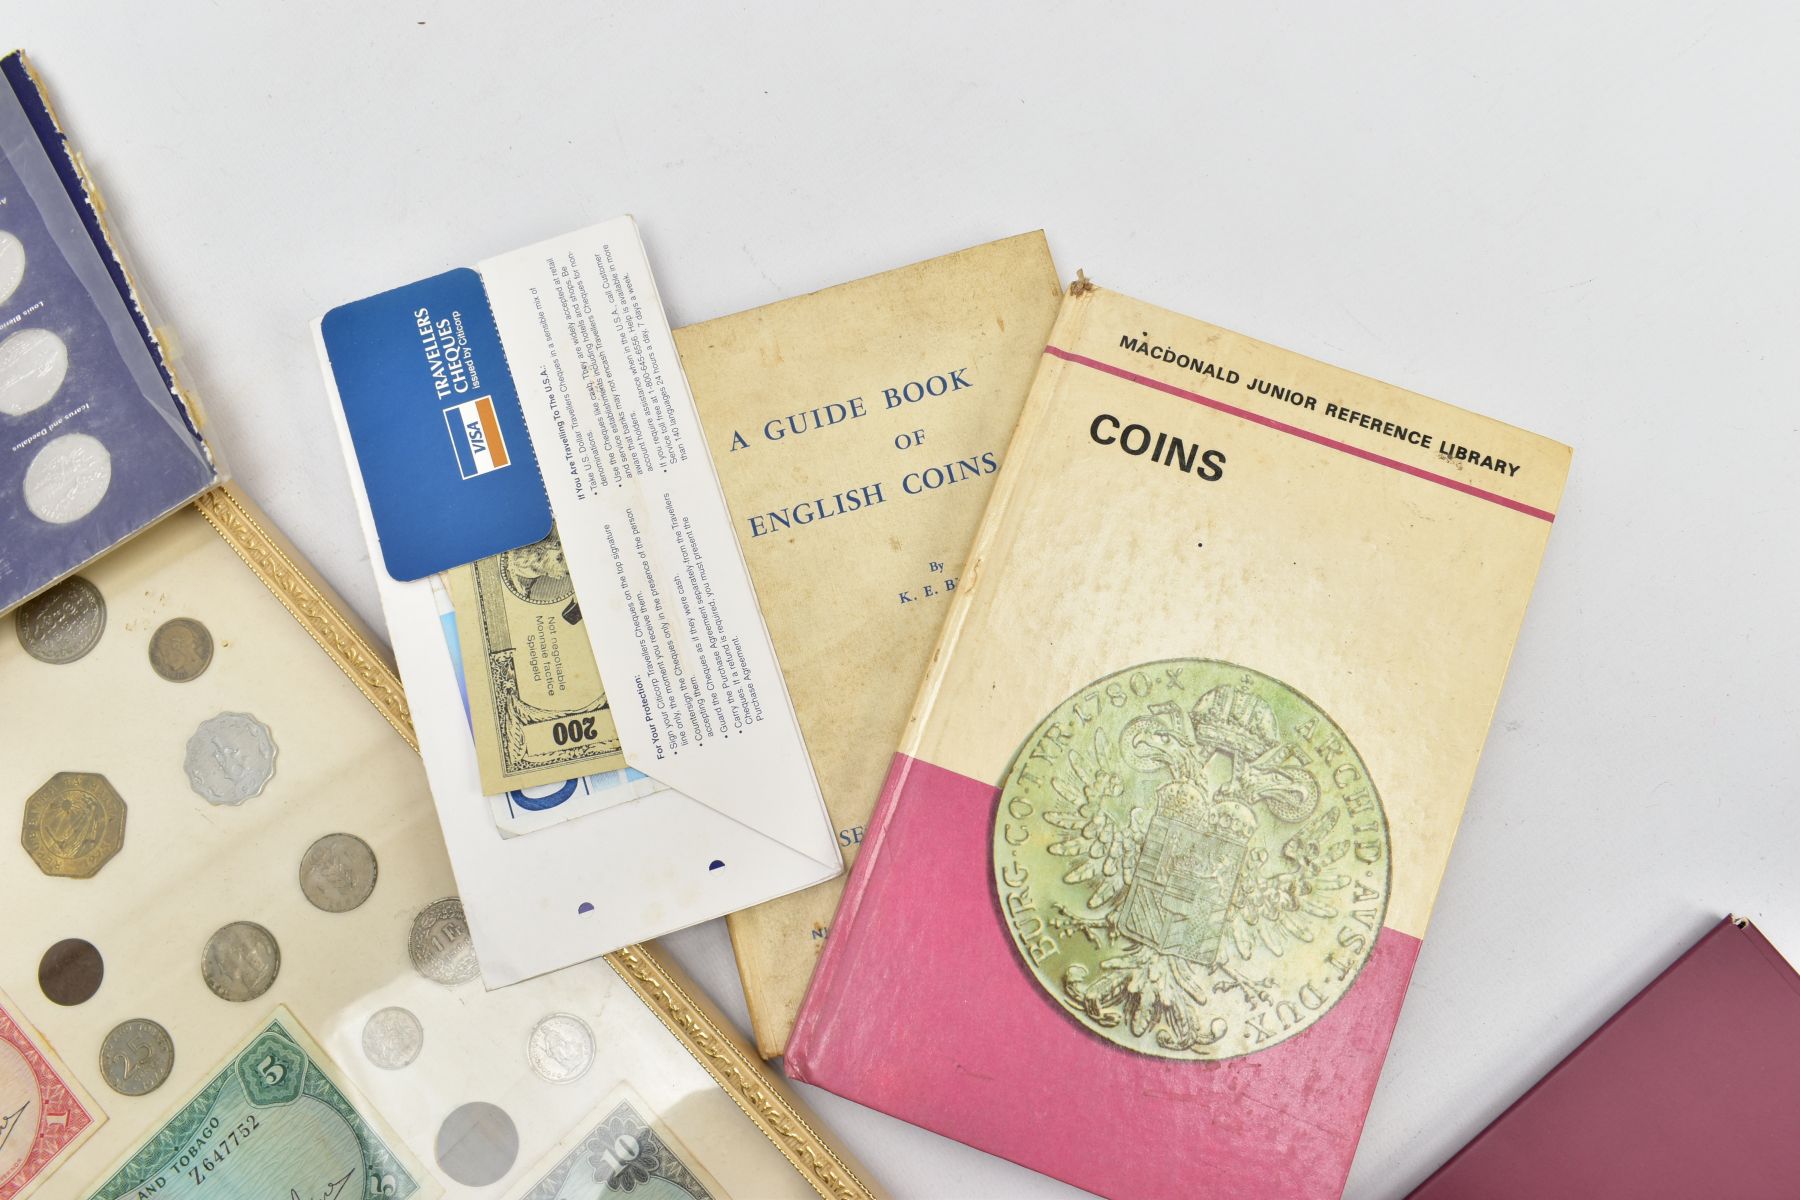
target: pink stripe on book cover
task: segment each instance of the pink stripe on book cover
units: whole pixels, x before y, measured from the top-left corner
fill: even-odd
[[[1215,410],[1404,473],[1548,522],[1554,522],[1556,514],[1519,501],[1308,430],[1087,356],[1049,345],[1044,353],[1061,360],[1093,369]]]
[[[1107,1197],[1255,1196],[1262,1200],[1340,1196],[1420,945],[1416,938],[1385,927],[1357,982],[1330,1012],[1305,1032],[1259,1052],[1218,1063],[1176,1062],[1126,1051],[1088,1032],[1059,1008],[1027,973],[1001,920],[991,878],[991,834],[997,787],[904,755],[897,754],[784,1060],[788,1075]]]

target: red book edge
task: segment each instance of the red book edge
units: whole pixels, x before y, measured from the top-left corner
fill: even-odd
[[[1408,1196],[1424,1191],[1474,1149],[1511,1115],[1573,1063],[1617,1021],[1635,1005],[1638,999],[1650,992],[1700,950],[1717,938],[1733,933],[1742,934],[1796,994],[1800,996],[1800,974],[1748,919],[1727,915],[1637,993],[1550,1070],[1413,1190]]]

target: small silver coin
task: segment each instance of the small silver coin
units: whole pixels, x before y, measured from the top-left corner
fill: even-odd
[[[248,713],[224,712],[204,720],[187,742],[184,765],[192,789],[211,804],[236,806],[261,793],[274,774],[277,751],[269,728]]]
[[[202,977],[208,988],[217,996],[230,1002],[246,1002],[262,996],[274,983],[279,973],[281,960],[279,948],[274,936],[264,927],[248,921],[237,921],[224,926],[214,933],[208,941],[202,956]]]
[[[124,1021],[107,1034],[102,1044],[99,1057],[100,1072],[107,1085],[124,1096],[141,1096],[156,1090],[170,1077],[174,1060],[174,1045],[168,1033],[160,1024],[147,1019],[135,1018]]]
[[[409,941],[409,953],[415,969],[424,977],[446,985],[459,984],[477,978],[479,968],[461,900],[453,896],[434,901],[415,916]]]
[[[553,1013],[540,1020],[529,1037],[527,1051],[528,1060],[535,1073],[548,1082],[564,1084],[584,1075],[594,1062],[596,1047],[595,1038],[589,1026],[579,1018],[567,1013]]]
[[[213,657],[213,639],[206,626],[194,618],[180,617],[164,623],[152,635],[149,647],[149,658],[153,669],[161,678],[173,682],[187,682],[195,679],[205,672]]]
[[[299,869],[300,887],[307,900],[317,908],[328,913],[344,913],[355,909],[365,902],[373,892],[378,876],[378,863],[373,851],[362,839],[347,833],[334,833],[318,838],[303,855]]]
[[[412,1064],[422,1050],[424,1031],[419,1019],[404,1007],[393,1006],[381,1009],[370,1016],[363,1029],[362,1042],[365,1055],[372,1064],[384,1070],[397,1070]]]
[[[19,641],[26,652],[40,661],[60,665],[74,662],[88,654],[98,642],[105,627],[106,610],[103,597],[94,584],[79,576],[72,576],[22,605],[15,614],[15,628]]]

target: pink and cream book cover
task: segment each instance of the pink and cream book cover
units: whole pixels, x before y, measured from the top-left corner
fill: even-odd
[[[1341,1194],[1570,466],[1569,448],[1527,432],[1082,283],[1065,300],[784,1061],[790,1075],[1108,1197],[1315,1197]]]

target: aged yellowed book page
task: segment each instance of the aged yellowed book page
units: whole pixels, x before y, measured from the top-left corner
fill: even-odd
[[[1018,236],[675,332],[676,342],[846,863],[853,861],[937,635],[1058,307],[1061,288],[1042,232]],[[759,1049],[767,1058],[781,1054],[841,894],[842,879],[733,915],[729,922]]]

